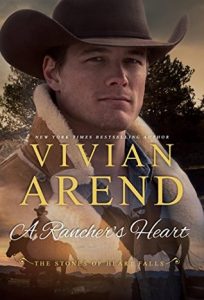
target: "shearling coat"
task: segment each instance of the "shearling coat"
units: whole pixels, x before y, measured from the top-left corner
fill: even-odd
[[[20,205],[23,199],[33,177],[36,176],[39,182],[45,198],[50,200],[50,204],[54,200],[57,192],[55,184],[56,179],[56,175],[68,175],[73,176],[78,179],[79,184],[87,184],[90,180],[89,176],[93,175],[94,171],[91,165],[86,167],[80,155],[78,155],[76,149],[77,139],[73,138],[73,133],[66,121],[50,98],[49,91],[46,85],[38,86],[34,94],[34,102],[36,106],[36,114],[30,134],[27,143],[4,161],[0,166],[0,202],[1,206],[0,215],[0,227],[2,231],[1,243],[5,249],[9,240],[6,236],[12,227],[21,222],[28,226],[30,225],[32,220],[35,216],[33,208],[38,206],[39,202],[38,198],[33,197],[29,204],[24,206]],[[181,181],[184,188],[184,192],[182,200],[176,205],[169,208],[171,218],[180,222],[191,229],[191,251],[195,251],[195,245],[199,245],[203,244],[203,223],[204,221],[202,207],[194,189],[187,176],[174,160],[170,168],[162,159],[159,159],[158,167],[153,168],[153,175],[177,176]],[[72,214],[76,223],[79,222],[86,226],[90,226],[89,219],[92,223],[99,224],[101,217],[89,206],[84,205],[83,209],[75,206],[62,207],[57,211],[52,204],[48,209],[49,213],[49,219],[53,216],[66,214],[66,216]],[[152,131],[139,116],[128,131],[131,135],[135,135],[141,137],[137,141],[140,146],[147,155],[152,159],[153,153],[151,143],[155,143],[162,147],[158,140],[155,137]],[[60,166],[61,162],[58,154],[61,150],[60,144],[65,143],[66,136],[72,137],[68,139],[69,149],[69,169]],[[47,148],[47,144],[53,144],[53,147],[49,154],[43,167],[40,166],[35,154],[30,144],[38,144],[40,153],[44,154]],[[176,192],[175,186],[171,182],[167,182],[165,186],[165,196],[167,200],[175,198]],[[84,203],[86,200],[76,192],[80,200]],[[148,136],[148,139],[144,139],[143,136]],[[2,251],[1,256],[5,256]]]

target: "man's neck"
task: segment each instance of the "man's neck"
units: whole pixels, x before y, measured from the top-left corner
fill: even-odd
[[[64,114],[64,116],[73,132],[74,136],[78,139],[79,143],[84,145],[84,149],[88,157],[90,157],[94,148],[93,144],[94,145],[98,145],[96,149],[91,160],[95,175],[104,175],[114,177],[127,174],[125,168],[120,167],[124,161],[125,152],[125,148],[126,130],[120,131],[102,128],[95,128],[93,126],[86,124],[81,124],[75,119],[68,115]],[[111,149],[111,153],[113,160],[113,167],[107,167],[108,155],[108,148],[107,144],[112,145]]]
[[[78,139],[80,144],[83,144],[84,149],[88,157],[90,157],[93,151],[95,145],[97,145],[96,149],[91,160],[91,163],[95,171],[95,175],[105,175],[115,177],[123,174],[124,173],[121,167],[124,160],[126,131],[117,132],[115,131],[95,130],[89,130],[84,128],[83,127],[81,131],[76,129],[71,126],[74,134]],[[112,157],[114,167],[108,167],[107,165],[108,161],[108,157]]]
[[[97,147],[95,151],[91,161],[92,165],[93,166],[95,171],[95,175],[106,175],[114,177],[121,175],[124,173],[121,166],[124,160],[125,146],[125,133],[118,133],[113,136],[117,137],[117,136],[121,138],[117,139],[113,139],[115,138],[107,139],[95,139],[95,138],[88,140],[81,140],[78,142],[84,144],[84,148],[88,156],[90,156],[94,148],[93,144],[98,146]],[[112,166],[107,166],[109,161],[112,161]]]

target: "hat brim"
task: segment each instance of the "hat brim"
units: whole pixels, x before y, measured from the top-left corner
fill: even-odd
[[[15,12],[6,20],[1,30],[0,41],[1,53],[7,62],[16,68],[32,76],[42,79],[44,79],[42,68],[43,59],[49,49],[55,47],[65,46],[75,41],[80,41],[88,44],[92,44],[108,46],[122,46],[145,47],[149,49],[148,54],[148,58],[150,63],[162,57],[175,47],[183,38],[186,32],[188,20],[186,16],[183,16],[177,25],[170,39],[165,44],[151,39],[127,38],[80,38],[74,35],[53,19],[37,11],[27,9]]]

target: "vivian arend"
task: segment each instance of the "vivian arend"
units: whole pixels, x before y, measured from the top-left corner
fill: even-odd
[[[163,225],[163,220],[169,220],[167,219],[159,219],[151,226],[149,226],[149,222],[145,219],[140,219],[132,222],[129,227],[127,231],[125,227],[116,228],[118,226],[114,226],[111,228],[108,226],[104,228],[97,228],[94,224],[87,228],[67,228],[62,222],[58,221],[51,221],[45,224],[42,228],[42,232],[38,237],[41,241],[51,237],[54,240],[58,240],[66,238],[92,238],[99,239],[104,237],[109,238],[113,237],[114,235],[118,238],[122,238],[127,234],[131,233],[135,235],[136,239],[139,239],[145,237],[149,240],[153,239],[162,238],[186,238],[190,233],[190,229],[185,226],[182,226],[180,223],[176,222],[176,226],[174,226],[174,222],[168,224],[168,227],[164,228]],[[18,224],[11,230],[10,235],[10,240],[15,240],[20,239],[28,234],[29,234],[30,239],[34,240],[39,222],[40,221],[36,221],[31,227],[26,229],[25,223]],[[16,231],[21,230],[21,235],[19,236],[15,235]]]
[[[88,157],[84,148],[84,144],[76,143],[74,152],[77,157],[77,164],[81,163],[81,168],[78,170],[73,170],[70,164],[69,157],[69,150],[74,145],[66,144],[60,144],[61,154],[61,161],[59,167],[63,170],[57,174],[56,173],[54,179],[57,184],[57,205],[62,206],[69,204],[67,199],[78,206],[83,205],[74,193],[80,184],[91,183],[92,197],[89,204],[93,206],[109,206],[113,204],[114,200],[111,198],[102,203],[98,202],[99,197],[99,193],[104,192],[108,194],[109,184],[111,184],[112,180],[111,176],[95,176],[92,166],[92,161],[97,152],[100,147],[100,144],[92,144],[91,152]],[[157,184],[157,198],[154,205],[172,205],[176,204],[182,199],[183,193],[183,186],[179,178],[175,177],[171,171],[171,175],[152,175]],[[141,175],[141,176],[135,178],[135,184],[137,187],[137,179],[142,187],[140,193],[126,176],[117,176],[118,181],[121,183],[122,191],[122,198],[119,205],[126,206],[129,204],[127,200],[127,190],[130,190],[135,196],[136,201],[138,201],[143,205],[145,205],[146,197],[146,187],[149,177]],[[172,163],[172,144],[167,144],[168,152],[164,152],[157,144],[151,144],[153,156],[152,157],[152,167],[155,168],[159,167],[161,161],[166,164],[167,169],[171,169]],[[21,202],[21,206],[26,206],[31,197],[39,197],[39,205],[45,206],[49,205],[41,189],[37,176],[34,176]],[[121,165],[122,168],[127,168],[130,160],[134,163],[136,168],[145,168],[140,157],[140,152],[135,144],[132,144]],[[53,150],[54,144],[47,144],[44,154],[42,155],[37,144],[29,144],[39,164],[39,168],[43,168],[50,154]],[[115,167],[114,158],[114,144],[105,144],[105,150],[108,157],[104,168],[111,168]],[[175,188],[174,198],[167,202],[163,200],[165,185],[168,180]],[[104,188],[98,188],[98,184],[101,180],[108,182]],[[80,176],[77,175],[79,170],[80,172]],[[34,189],[37,193],[32,193]]]

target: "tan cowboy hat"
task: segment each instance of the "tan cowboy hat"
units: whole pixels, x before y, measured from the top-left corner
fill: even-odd
[[[142,0],[61,0],[56,7],[51,18],[37,11],[27,9],[18,11],[12,14],[4,23],[1,30],[0,41],[2,54],[8,63],[22,71],[38,78],[43,78],[42,65],[43,59],[49,49],[67,45],[74,41],[80,41],[91,44],[111,46],[127,46],[146,47],[149,49],[148,56],[150,63],[162,57],[181,41],[186,32],[187,26],[187,16],[182,17],[167,43],[155,41],[151,38],[146,19],[143,2]]]
[[[39,206],[38,208],[34,208],[34,212],[35,211],[40,214],[44,214],[43,213],[47,214],[48,212],[45,208],[44,206]]]

